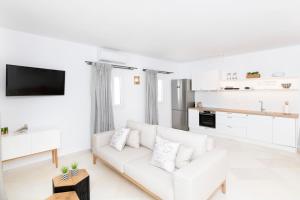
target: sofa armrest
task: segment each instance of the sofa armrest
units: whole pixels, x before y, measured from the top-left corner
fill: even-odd
[[[109,144],[112,134],[113,136],[114,131],[108,131],[106,132],[102,132],[93,134],[92,137],[92,152],[95,154],[96,153],[98,148],[102,147]]]
[[[227,156],[227,152],[224,150],[213,150],[202,155],[187,166],[174,172],[174,192],[175,200],[183,200],[181,199],[190,200],[205,200],[209,198],[218,187],[220,187],[225,180],[229,169],[229,166]]]

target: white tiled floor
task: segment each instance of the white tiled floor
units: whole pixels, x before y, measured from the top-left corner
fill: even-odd
[[[231,169],[228,176],[228,190],[227,195],[223,195],[219,190],[213,195],[212,200],[300,200],[300,155],[253,145],[234,141],[226,139],[216,139],[217,148],[224,148],[228,150]],[[95,165],[92,164],[90,153],[85,152],[71,155],[61,159],[62,164],[68,164],[74,161],[79,161],[80,167],[88,169],[91,179],[91,200],[146,200],[151,198],[133,185],[99,162]],[[5,172],[5,181],[8,194],[9,200],[43,200],[52,193],[51,178],[59,173],[59,170],[54,168],[48,161]]]

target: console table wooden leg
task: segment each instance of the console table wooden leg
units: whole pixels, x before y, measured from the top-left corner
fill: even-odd
[[[54,150],[51,150],[52,156],[52,162],[54,165],[55,159]]]
[[[93,164],[97,164],[96,163],[97,158],[96,155],[93,154]]]
[[[53,155],[55,166],[57,169],[58,167],[58,162],[57,149],[53,149],[52,151],[54,156]]]
[[[222,183],[221,188],[222,193],[224,193],[225,194],[227,189],[226,186],[226,180]]]

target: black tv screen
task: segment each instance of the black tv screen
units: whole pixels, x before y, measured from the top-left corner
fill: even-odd
[[[45,95],[64,95],[65,85],[65,71],[56,70],[39,68],[27,67],[23,66],[11,65],[6,65],[6,96],[22,96]]]

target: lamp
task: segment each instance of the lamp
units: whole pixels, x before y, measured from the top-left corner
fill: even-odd
[[[140,76],[134,76],[134,83],[135,85],[139,85],[140,83]]]

